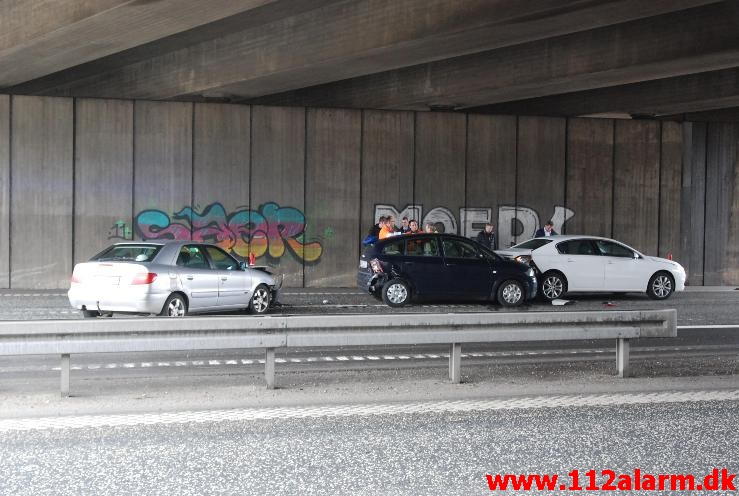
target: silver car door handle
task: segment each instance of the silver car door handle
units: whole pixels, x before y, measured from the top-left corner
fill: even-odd
[[[189,276],[186,276],[187,280],[192,280],[195,278],[191,275],[187,275]]]
[[[221,277],[222,282],[223,281],[227,281],[228,279],[228,277]]]
[[[567,262],[575,262],[575,260],[573,259],[569,258],[568,257]]]

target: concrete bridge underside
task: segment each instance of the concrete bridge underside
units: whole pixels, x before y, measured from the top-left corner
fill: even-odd
[[[618,237],[651,254],[672,255],[688,268],[691,284],[739,284],[739,0],[208,0],[10,0],[0,3],[0,287],[36,288],[65,286],[72,265],[113,239],[140,239],[167,229],[176,237],[220,236],[239,256],[255,248],[295,286],[351,285],[361,237],[379,210],[419,205],[422,210],[411,210],[468,236],[487,217],[512,241],[526,235],[531,224],[553,216],[562,222],[562,230]]]

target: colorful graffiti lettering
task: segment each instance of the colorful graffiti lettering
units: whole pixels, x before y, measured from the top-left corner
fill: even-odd
[[[200,211],[187,206],[170,216],[160,210],[146,210],[139,213],[135,220],[135,230],[143,240],[157,239],[190,240],[213,243],[241,258],[247,259],[252,252],[257,258],[265,255],[272,259],[280,259],[287,251],[298,259],[307,262],[318,262],[324,250],[319,241],[305,241],[305,229],[306,221],[303,212],[293,207],[282,207],[272,202],[263,204],[256,211],[244,207],[228,214],[221,203],[216,202],[207,206]]]

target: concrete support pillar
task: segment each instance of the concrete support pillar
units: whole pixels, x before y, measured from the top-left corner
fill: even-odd
[[[625,338],[618,338],[617,340],[616,361],[618,376],[622,378],[629,377],[630,373],[629,364],[629,352],[630,346],[629,339]]]
[[[70,354],[61,354],[61,365],[60,369],[61,373],[61,397],[69,397],[70,389]]]
[[[265,353],[265,377],[267,389],[274,389],[275,379],[275,348],[266,348]]]
[[[450,345],[449,362],[449,377],[452,383],[461,383],[461,343],[453,343]]]

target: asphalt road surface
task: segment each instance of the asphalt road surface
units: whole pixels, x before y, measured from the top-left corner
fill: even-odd
[[[636,468],[646,474],[694,474],[699,484],[714,467],[735,475],[739,469],[739,441],[735,433],[739,417],[739,391],[735,391],[525,398],[511,401],[475,400],[452,402],[358,405],[347,407],[282,408],[138,415],[123,417],[67,418],[62,421],[0,422],[2,437],[0,448],[0,486],[3,494],[26,495],[55,494],[242,494],[299,495],[330,494],[386,495],[403,494],[453,495],[490,494],[487,474],[558,474],[554,494],[586,494],[568,489],[574,483],[566,475],[573,470],[597,472],[596,485],[608,482],[600,473],[607,469],[619,474],[633,474]]]
[[[73,494],[447,494],[491,494],[487,474],[559,474],[553,491],[506,491],[510,494],[587,494],[570,488],[569,472],[596,470],[599,484],[606,482],[600,471],[694,474],[698,483],[713,467],[739,473],[738,409],[739,291],[715,289],[684,292],[662,303],[641,296],[577,297],[573,304],[558,308],[538,302],[516,311],[678,308],[678,338],[634,341],[632,345],[632,370],[636,377],[624,381],[615,377],[615,346],[602,342],[512,343],[463,347],[463,385],[450,384],[446,378],[448,348],[435,346],[309,349],[277,353],[277,390],[264,390],[262,353],[248,350],[93,355],[72,357],[72,398],[59,399],[58,357],[0,357],[0,495]],[[303,290],[286,290],[275,313],[292,314],[362,313],[366,319],[378,312],[436,312],[501,311],[498,305],[425,303],[398,310],[386,307],[367,295],[347,289]],[[78,318],[62,293],[0,291],[0,319]],[[736,494],[729,490],[702,494]]]
[[[496,304],[479,302],[463,302],[451,304],[447,302],[422,302],[399,308],[390,308],[370,296],[355,289],[337,288],[320,289],[284,289],[279,299],[281,306],[272,310],[274,314],[392,313],[411,312],[478,312],[483,311],[500,312],[615,310],[627,310],[673,308],[678,309],[678,324],[689,325],[731,324],[739,322],[739,291],[732,288],[692,288],[685,292],[677,293],[667,300],[655,302],[645,295],[635,294],[578,295],[567,298],[572,303],[562,306],[554,306],[548,303],[537,301],[512,310]],[[0,290],[0,320],[61,319],[81,318],[80,312],[70,308],[65,291],[18,291]]]

